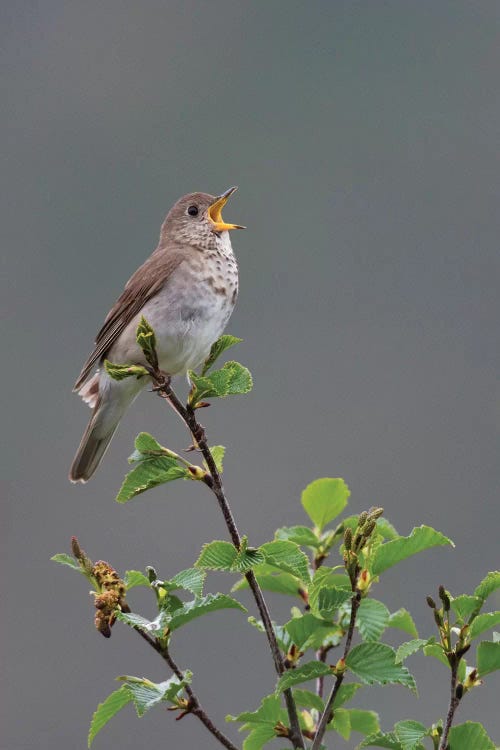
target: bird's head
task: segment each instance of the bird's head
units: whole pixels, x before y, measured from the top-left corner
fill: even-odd
[[[166,240],[171,239],[198,247],[202,249],[214,245],[222,233],[235,229],[245,229],[240,225],[225,222],[222,217],[222,210],[231,195],[236,191],[237,187],[231,187],[219,196],[215,196],[199,192],[185,195],[176,202],[168,214],[162,227],[162,237]]]

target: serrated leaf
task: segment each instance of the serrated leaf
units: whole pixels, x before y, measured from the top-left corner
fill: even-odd
[[[179,572],[168,582],[168,589],[173,590],[180,588],[189,591],[195,595],[195,597],[202,597],[204,583],[206,576],[206,572],[197,568],[190,568]]]
[[[109,376],[109,377],[116,381],[120,381],[132,377],[139,379],[149,374],[147,370],[143,366],[137,365],[129,365],[115,364],[104,358],[103,366]]]
[[[400,536],[397,531],[393,524],[383,517],[381,517],[376,520],[377,529],[377,533],[385,539],[391,540],[396,539]]]
[[[321,531],[332,520],[341,513],[346,506],[350,494],[350,490],[342,478],[322,478],[314,481],[307,486],[302,493],[301,502],[306,512],[316,526]]]
[[[347,709],[350,719],[351,730],[358,732],[364,735],[367,735],[375,733],[380,730],[379,723],[379,715],[374,711],[358,709]]]
[[[307,557],[297,544],[289,541],[283,541],[277,540],[263,544],[258,549],[264,554],[266,563],[295,576],[305,582],[310,582],[309,562]]]
[[[189,397],[189,403],[194,406],[205,398],[224,397],[231,395],[238,395],[248,393],[252,388],[253,384],[252,377],[249,370],[242,365],[234,361],[230,361],[225,363],[221,369],[204,376],[199,376],[191,370],[188,374],[192,387]]]
[[[449,668],[450,665],[441,645],[437,643],[430,643],[423,647],[423,653],[427,656],[431,656],[435,658]]]
[[[496,590],[500,588],[500,571],[490,571],[486,576],[481,582],[475,590],[474,595],[484,600],[485,600]]]
[[[414,529],[408,537],[401,537],[385,543],[381,545],[375,550],[373,558],[372,571],[375,575],[379,575],[384,571],[405,559],[418,553],[436,546],[450,545],[454,546],[450,539],[445,536],[441,533],[428,526],[423,525]]]
[[[378,732],[366,738],[359,746],[359,748],[370,747],[378,747],[385,748],[388,750],[403,750],[401,744],[393,732],[386,733]]]
[[[491,641],[483,641],[478,646],[476,656],[478,673],[480,677],[484,677],[487,674],[500,669],[500,643]]]
[[[391,627],[399,629],[417,638],[418,634],[415,624],[411,615],[406,609],[402,608],[390,615],[389,620],[388,627]]]
[[[362,600],[358,609],[356,619],[356,625],[364,641],[377,641],[385,630],[389,622],[390,614],[386,606],[381,602],[374,599],[367,598]]]
[[[468,622],[470,618],[479,612],[483,602],[482,598],[475,596],[461,595],[451,599],[451,607],[462,624]]]
[[[480,614],[474,618],[470,626],[470,636],[473,640],[480,634],[494,627],[500,623],[500,611],[493,612]]]
[[[344,705],[351,700],[357,692],[362,686],[361,684],[352,682],[342,684],[337,693],[335,700],[334,706],[338,708],[339,707]]]
[[[479,723],[467,721],[463,724],[452,727],[449,734],[449,744],[450,750],[495,750],[495,745],[488,735],[483,726]]]
[[[395,683],[400,684],[416,692],[416,686],[414,678],[404,666],[396,663],[396,653],[390,646],[380,643],[362,643],[351,650],[346,659],[346,665],[354,674],[367,684],[386,684]]]
[[[400,645],[396,651],[396,663],[401,663],[405,661],[409,656],[424,648],[429,643],[429,639],[414,639],[404,643]]]
[[[278,644],[283,651],[287,653],[292,644],[291,638],[283,627],[273,622],[273,627]],[[248,619],[249,624],[256,628],[261,634],[266,634],[266,631],[262,621],[251,615]]]
[[[288,671],[283,674],[278,681],[276,688],[276,694],[296,685],[316,678],[323,675],[332,675],[332,669],[323,662],[315,661],[311,661],[296,668]]]
[[[288,573],[279,572],[271,566],[263,564],[258,566],[254,569],[254,573],[261,588],[264,590],[296,597],[300,597],[299,590],[304,587],[301,581],[297,578]],[[248,583],[244,577],[232,587],[232,591],[242,590],[248,588]]]
[[[204,376],[223,352],[235,345],[242,342],[244,340],[225,333],[212,345],[209,355],[205,361],[200,375]]]
[[[202,546],[201,552],[195,564],[196,567],[212,570],[230,571],[238,553],[236,549],[232,543],[225,541],[213,541]]]
[[[299,650],[304,651],[310,648],[317,649],[329,635],[341,632],[338,626],[317,618],[309,612],[299,617],[293,618],[286,623],[284,627]]]
[[[280,540],[287,540],[295,543],[300,546],[310,546],[308,547],[316,548],[320,546],[322,542],[309,527],[298,525],[300,526],[283,527],[276,530],[275,535],[275,539]]]
[[[205,614],[222,609],[237,609],[246,613],[245,607],[239,602],[228,595],[218,593],[216,594],[209,594],[203,598],[199,598],[187,603],[183,603],[182,607],[177,608],[168,622],[169,631],[172,631]]]
[[[324,709],[324,702],[321,697],[311,691],[304,689],[293,689],[293,695],[296,705],[305,708],[316,710],[321,713]]]
[[[124,581],[127,591],[135,587],[140,586],[145,586],[151,589],[151,584],[148,578],[142,572],[134,570],[129,570],[125,572]]]
[[[263,698],[258,709],[250,712],[249,711],[243,712],[236,716],[230,715],[226,717],[226,721],[241,722],[247,724],[255,724],[270,723],[273,725],[283,718],[283,710],[281,706],[281,701],[280,696],[276,694],[272,694]]]
[[[349,713],[346,709],[338,708],[334,710],[333,718],[328,727],[334,729],[343,739],[348,740],[351,733],[351,726]]]
[[[209,448],[219,474],[223,474],[223,460],[225,455],[226,447],[221,445],[216,445]],[[203,464],[208,471],[208,467],[205,461],[203,459]]]
[[[156,353],[156,341],[154,329],[145,317],[142,315],[136,330],[136,339],[137,343],[141,348],[147,360],[152,367],[158,367],[158,361]]]
[[[125,689],[129,691],[133,699],[138,717],[142,717],[146,711],[163,701],[172,701],[188,682],[190,678],[190,672],[186,674],[181,682],[175,675],[162,683],[155,683],[144,678],[139,678],[131,676],[124,676],[116,678],[124,682]]]
[[[121,686],[120,688],[109,695],[103,702],[99,704],[92,718],[88,736],[88,747],[90,748],[94,739],[103,728],[122,708],[133,700],[132,694],[125,686]]]
[[[263,724],[254,728],[246,738],[243,743],[242,750],[260,750],[267,742],[275,737],[276,733],[273,726],[269,724]]]
[[[127,474],[120,490],[116,498],[116,502],[124,503],[149,489],[177,479],[186,479],[190,478],[189,473],[185,467],[180,467],[173,458],[166,456],[161,456],[148,459],[143,461],[135,468]]]
[[[64,553],[57,553],[50,558],[50,560],[69,567],[79,572],[84,574],[83,570],[77,561],[73,557],[68,554]]]
[[[125,613],[118,610],[116,612],[117,619],[134,628],[138,628],[145,631],[153,631],[157,630],[157,625],[155,620],[152,621],[140,615],[133,613]]]
[[[326,620],[331,620],[342,606],[352,598],[352,591],[342,588],[334,588],[323,587],[319,591],[315,591],[315,595],[310,600],[311,611]]]
[[[411,720],[406,720],[395,723],[394,730],[395,734],[402,746],[403,750],[415,750],[428,732],[427,728],[419,722]]]

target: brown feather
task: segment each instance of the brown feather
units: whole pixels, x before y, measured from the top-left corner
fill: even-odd
[[[95,342],[95,348],[86,361],[74,386],[73,391],[79,391],[91,374],[94,368],[104,357],[113,344],[127,326],[140,311],[146,303],[160,291],[170,276],[186,256],[185,248],[179,245],[171,243],[167,246],[160,243],[158,247],[145,263],[139,267],[127,283],[122,293],[108,314],[102,327],[98,333]]]

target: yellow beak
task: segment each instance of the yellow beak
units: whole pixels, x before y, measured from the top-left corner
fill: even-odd
[[[237,189],[237,187],[231,187],[218,197],[216,199],[208,208],[208,217],[213,225],[213,230],[218,232],[236,229],[245,229],[245,227],[240,225],[225,223],[222,218],[222,210],[229,198]]]

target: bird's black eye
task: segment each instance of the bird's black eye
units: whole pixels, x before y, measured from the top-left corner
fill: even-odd
[[[193,217],[198,215],[199,211],[198,207],[195,205],[190,205],[187,210],[187,212],[190,216],[194,216]]]

